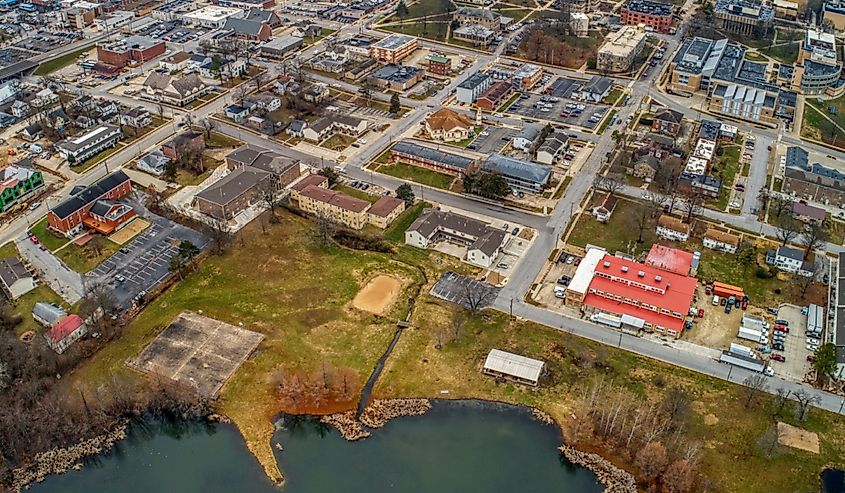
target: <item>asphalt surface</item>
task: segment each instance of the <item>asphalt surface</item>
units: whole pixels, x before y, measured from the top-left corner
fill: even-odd
[[[69,304],[75,304],[84,296],[85,290],[84,284],[81,276],[70,268],[48,250],[41,250],[39,245],[31,242],[25,234],[18,238],[16,243],[20,254],[36,271],[40,279],[46,283]]]

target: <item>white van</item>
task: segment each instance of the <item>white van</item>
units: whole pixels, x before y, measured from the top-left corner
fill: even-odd
[[[718,306],[720,301],[720,300],[719,296],[714,296],[712,302],[712,303],[714,306]]]
[[[554,289],[554,293],[555,297],[561,299],[565,299],[566,297],[566,288],[562,286],[555,286]]]

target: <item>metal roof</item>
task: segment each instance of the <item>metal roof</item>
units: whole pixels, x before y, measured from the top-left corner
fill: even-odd
[[[434,149],[406,141],[399,141],[393,146],[392,151],[418,157],[426,160],[444,164],[452,167],[466,170],[474,164],[476,160],[463,156]]]
[[[543,184],[547,183],[551,175],[551,169],[545,166],[504,156],[500,154],[494,153],[489,156],[482,166],[485,170],[521,180],[539,184]]]
[[[500,373],[535,382],[538,381],[543,369],[545,363],[542,361],[511,353],[496,349],[492,349],[488,355],[484,364],[484,368]]]

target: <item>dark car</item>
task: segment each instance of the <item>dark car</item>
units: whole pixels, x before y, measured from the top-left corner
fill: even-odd
[[[569,276],[563,275],[557,282],[557,283],[565,286],[569,284],[571,281],[571,277]]]
[[[777,324],[782,325],[787,327],[789,326],[789,322],[785,320],[781,319],[779,319],[774,322]]]
[[[778,309],[773,307],[767,307],[766,309],[767,313],[774,315],[777,315],[778,313]]]
[[[785,362],[785,358],[783,355],[777,354],[772,354],[771,357],[772,360],[781,362]]]
[[[780,351],[784,351],[784,346],[785,345],[776,343],[772,345],[773,350]]]
[[[579,257],[575,259],[573,263],[574,266],[578,266],[580,264],[581,260],[581,258]]]

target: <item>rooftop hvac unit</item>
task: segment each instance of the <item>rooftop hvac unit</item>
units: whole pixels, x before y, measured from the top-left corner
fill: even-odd
[[[655,281],[658,282],[662,281],[662,276],[658,275],[655,276]]]
[[[622,266],[621,269],[622,272],[628,272],[628,267],[626,266]]]
[[[604,263],[603,261],[603,266],[607,268],[608,268],[612,265],[611,264],[609,261],[605,261]]]
[[[643,271],[639,271],[638,273],[638,277],[645,277],[645,272]]]

